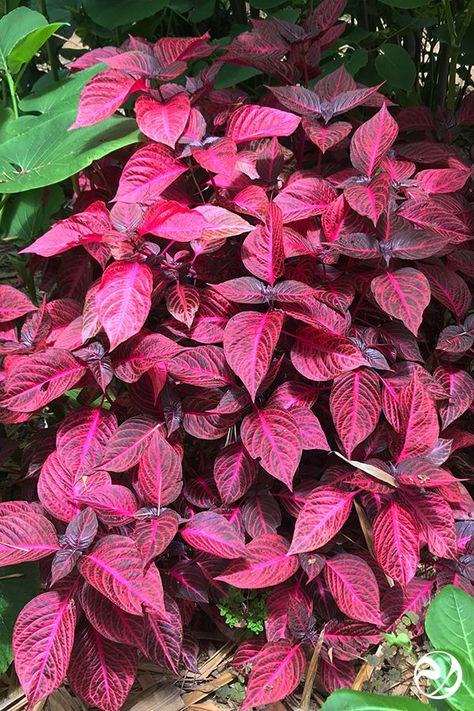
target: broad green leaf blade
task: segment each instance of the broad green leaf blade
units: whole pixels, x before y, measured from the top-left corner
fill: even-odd
[[[22,39],[18,43],[10,53],[8,57],[8,65],[12,73],[17,73],[20,69],[22,65],[30,61],[47,40],[61,27],[63,23],[51,23],[38,28],[29,33]]]
[[[215,84],[215,89],[221,89],[233,87],[242,82],[257,75],[262,74],[260,70],[250,67],[239,66],[228,63],[224,63],[219,72]]]
[[[431,0],[381,0],[382,3],[391,7],[402,9],[413,9],[417,8],[424,7],[430,4]]]
[[[415,699],[406,697],[385,696],[366,693],[343,689],[333,692],[322,706],[321,711],[430,711],[431,707],[426,705]]]
[[[46,113],[54,110],[57,106],[61,107],[65,103],[74,101],[76,109],[81,90],[84,86],[93,76],[106,69],[105,65],[101,63],[90,68],[75,73],[60,81],[46,88],[28,95],[21,99],[19,106],[22,112],[33,112]]]
[[[467,660],[474,670],[474,598],[469,595],[459,588],[450,585],[445,587],[436,595],[428,609],[425,622],[426,632],[434,648],[447,651],[454,655],[458,655]]]
[[[416,66],[406,50],[399,45],[386,43],[379,48],[379,54],[375,60],[375,66],[380,77],[389,83],[391,86],[409,91],[413,86],[416,76]]]
[[[11,645],[11,641],[14,624],[19,613],[29,600],[37,594],[40,588],[39,567],[37,563],[27,563],[19,565],[7,566],[0,569],[0,673],[5,673],[13,659]]]
[[[100,26],[113,29],[120,26],[129,25],[149,17],[168,6],[174,7],[174,3],[170,0],[119,0],[84,0],[83,3],[84,10],[89,17]]]
[[[52,215],[59,211],[64,201],[64,193],[59,185],[46,187],[20,193],[12,197],[7,203],[2,218],[2,232],[4,237],[15,242],[18,248],[29,245],[37,236],[49,228]]]
[[[14,49],[24,38],[37,29],[47,25],[47,21],[44,16],[37,12],[25,7],[19,7],[5,15],[0,20],[0,68],[4,71],[8,69],[8,57]]]
[[[436,664],[440,670],[439,678],[431,682],[428,692],[437,696],[446,697],[446,701],[450,707],[458,711],[471,711],[474,697],[474,669],[467,660],[463,658],[458,654],[455,658],[461,669],[461,674],[459,674],[459,667],[453,663],[451,654],[443,651],[438,652],[434,651],[429,654],[431,664]],[[451,689],[456,689],[453,694]]]

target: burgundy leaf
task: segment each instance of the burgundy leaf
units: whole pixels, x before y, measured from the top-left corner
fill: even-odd
[[[395,501],[391,501],[380,511],[373,524],[374,551],[377,561],[385,573],[401,585],[406,586],[414,576],[419,560],[419,537],[416,520],[409,511]]]
[[[236,501],[244,495],[252,486],[257,476],[258,468],[257,462],[249,457],[244,447],[241,443],[238,442],[225,446],[216,457],[214,464],[214,478],[221,498],[224,504],[230,504]]]
[[[70,660],[74,639],[74,632],[77,616],[77,609],[73,596],[74,588],[61,587],[36,596],[20,612],[15,624],[12,643],[15,662],[15,669],[23,689],[32,707],[58,688],[64,681]]]
[[[267,107],[255,105],[246,105],[235,110],[231,117],[227,127],[226,135],[237,143],[253,140],[260,138],[276,136],[289,136],[295,131],[301,119],[294,114]]]
[[[274,202],[282,211],[284,223],[292,222],[296,220],[300,220],[322,214],[327,208],[337,197],[337,193],[328,182],[320,178],[299,178],[289,183],[277,196]]]
[[[388,272],[374,278],[371,283],[372,292],[377,303],[382,310],[403,322],[408,329],[416,336],[422,321],[424,311],[430,302],[431,294],[429,283],[423,273],[412,268],[403,268],[393,272]]]
[[[471,292],[464,279],[444,265],[442,267],[435,265],[427,264],[423,264],[420,269],[428,280],[432,296],[453,312],[458,322],[463,318],[470,307],[472,298]]]
[[[181,529],[181,534],[186,543],[197,549],[218,557],[231,559],[245,557],[246,551],[243,538],[239,534],[235,526],[228,521],[225,517],[212,511],[196,513],[189,522]]]
[[[334,621],[329,622],[324,631],[324,643],[328,653],[343,661],[348,661],[359,658],[371,647],[380,643],[382,637],[376,628],[361,622],[345,621]]]
[[[397,406],[399,421],[399,435],[397,439],[398,463],[409,457],[420,456],[431,450],[439,436],[439,424],[435,405],[425,386],[415,373],[409,383],[402,388],[398,396]]]
[[[160,508],[174,501],[181,494],[182,484],[182,473],[180,457],[177,452],[167,441],[157,429],[146,440],[144,444],[144,452],[139,461],[138,474],[138,481],[142,497],[148,502]]]
[[[306,667],[306,659],[302,648],[300,644],[293,645],[290,641],[283,640],[275,642],[270,642],[265,645],[255,662],[248,680],[247,694],[241,707],[242,711],[258,706],[265,705],[282,700],[298,686]]]
[[[166,613],[166,618],[164,619],[149,615],[146,616],[145,625],[145,635],[146,655],[160,666],[163,666],[168,669],[174,674],[178,674],[178,667],[181,656],[183,637],[183,627],[179,607],[170,596],[166,595],[165,599]]]
[[[352,125],[347,122],[335,122],[325,126],[319,123],[315,120],[304,118],[302,121],[302,126],[309,139],[320,149],[323,154],[328,150],[338,144],[349,135],[352,129]]]
[[[299,565],[297,557],[288,553],[289,545],[285,539],[275,534],[265,534],[250,542],[245,548],[245,557],[231,564],[217,579],[239,588],[259,589],[276,585],[290,578],[296,571]]]
[[[158,516],[150,519],[138,520],[132,533],[132,537],[134,538],[146,565],[161,554],[169,545],[178,531],[179,517],[177,513],[170,509],[164,509]]]
[[[134,515],[138,508],[136,499],[133,493],[125,486],[114,484],[109,484],[92,490],[83,494],[79,498],[80,502],[92,508],[103,523],[108,526],[119,526],[128,523],[133,520]]]
[[[229,370],[225,359],[224,352],[221,348],[211,345],[206,345],[184,351],[173,358],[169,365],[168,370],[172,377],[181,382],[200,387],[221,387],[232,384],[232,376]]]
[[[35,310],[36,308],[24,294],[10,285],[2,284],[0,287],[0,322],[4,322],[11,321]]]
[[[136,151],[128,161],[123,170],[115,199],[127,203],[139,202],[149,204],[155,201],[167,187],[186,171],[186,167],[175,158],[171,150],[167,147],[151,143]]]
[[[375,226],[386,207],[389,199],[391,180],[387,173],[381,172],[371,179],[367,185],[353,185],[347,186],[344,190],[344,196],[351,208],[360,215],[368,217]]]
[[[248,271],[267,282],[273,286],[277,278],[284,274],[283,223],[282,210],[272,201],[266,211],[265,224],[258,226],[247,235],[242,247],[242,260]]]
[[[377,114],[360,126],[355,132],[352,138],[350,152],[352,165],[370,178],[394,142],[398,134],[398,127],[396,121],[390,116],[385,103]]]
[[[261,313],[250,311],[240,313],[230,319],[226,327],[224,335],[224,350],[227,361],[234,372],[240,377],[254,401],[258,389],[266,375],[270,366],[273,353],[279,338],[284,318],[282,312],[272,311],[265,313]]]
[[[72,473],[75,481],[79,480],[82,476],[89,475],[100,462],[109,439],[117,429],[117,422],[115,417],[112,413],[101,408],[94,409],[88,408],[81,408],[73,411],[63,420],[58,430],[56,442],[58,461]]]
[[[353,493],[345,491],[329,486],[323,486],[315,489],[308,496],[304,505],[297,518],[293,538],[290,549],[290,553],[298,553],[309,552],[322,547],[331,540],[342,527],[349,515],[352,507]]]
[[[327,584],[340,609],[350,618],[379,626],[381,621],[379,590],[375,576],[365,561],[355,555],[339,554],[327,560],[324,572]]]
[[[468,410],[474,398],[474,380],[467,372],[457,369],[440,366],[433,372],[437,382],[440,383],[448,394],[448,399],[441,402],[439,406],[439,412],[443,429],[445,428]]]
[[[133,648],[102,637],[96,629],[87,623],[79,628],[68,670],[68,677],[72,690],[90,706],[96,707],[102,711],[119,711],[122,707],[135,680],[137,665],[136,653]]]
[[[296,370],[309,379],[316,381],[326,381],[344,373],[355,369],[365,364],[365,359],[357,346],[347,339],[336,335],[331,335],[324,331],[313,328],[308,325],[298,330],[291,352],[291,359]]]
[[[113,357],[113,364],[115,375],[125,382],[129,383],[136,382],[140,377],[154,366],[161,363],[168,363],[170,359],[184,349],[181,346],[165,336],[153,333],[151,334],[139,334],[135,337],[115,350]]]
[[[47,556],[59,549],[57,534],[52,523],[42,515],[29,511],[27,516],[22,516],[20,512],[0,516],[0,566],[11,565],[23,562],[36,560]]]
[[[120,472],[125,471],[136,464],[147,448],[155,432],[159,431],[161,424],[151,418],[146,416],[137,416],[131,418],[120,425],[109,440],[105,449],[104,456],[100,464],[101,468],[111,471],[116,471]]]
[[[190,102],[185,93],[179,93],[168,101],[162,103],[141,95],[136,102],[134,108],[138,126],[143,134],[157,142],[173,148],[186,127],[190,111]]]
[[[428,547],[432,554],[441,558],[457,559],[457,540],[454,516],[450,506],[442,497],[430,492],[426,492],[409,498],[409,502],[413,509],[413,514],[427,541]]]

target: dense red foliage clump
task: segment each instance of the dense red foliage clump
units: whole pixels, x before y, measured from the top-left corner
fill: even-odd
[[[296,688],[323,627],[319,682],[326,691],[354,682],[354,663],[407,609],[421,614],[433,591],[449,582],[469,589],[471,499],[461,481],[467,474],[460,451],[474,442],[463,421],[472,405],[474,381],[467,370],[474,339],[469,282],[473,278],[471,173],[465,153],[450,142],[474,117],[473,95],[467,96],[438,143],[433,116],[422,108],[397,109],[374,87],[360,87],[342,67],[314,83],[321,52],[340,35],[344,24],[334,24],[345,3],[326,0],[299,26],[275,20],[258,21],[227,48],[226,61],[252,65],[270,74],[272,84],[256,104],[239,89],[214,90],[219,61],[179,84],[170,81],[185,72],[187,62],[212,54],[206,37],[149,42],[133,37],[123,47],[92,50],[70,67],[75,71],[103,61],[109,68],[95,75],[83,90],[74,131],[110,116],[133,93],[135,118],[145,139],[133,150],[101,161],[83,174],[72,213],[25,249],[47,295],[39,309],[14,287],[1,286],[1,422],[11,424],[33,419],[37,431],[24,453],[25,490],[28,500],[0,504],[0,564],[43,559],[46,588],[20,613],[14,636],[15,667],[32,706],[67,679],[75,692],[89,704],[107,711],[120,709],[135,678],[137,651],[176,673],[181,665],[195,668],[198,648],[189,628],[198,607],[225,596],[228,587],[269,590],[265,634],[239,647],[235,666],[252,665],[244,709],[279,700]]]

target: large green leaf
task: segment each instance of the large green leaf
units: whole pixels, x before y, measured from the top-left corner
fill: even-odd
[[[333,692],[322,706],[321,711],[430,711],[430,707],[413,698],[389,696],[384,696],[343,689]]]
[[[0,673],[5,673],[12,661],[11,641],[14,624],[19,613],[29,600],[39,592],[40,583],[39,578],[39,568],[37,563],[27,563],[18,565],[3,567],[0,571]]]
[[[64,192],[58,184],[19,193],[11,197],[7,203],[2,216],[1,225],[3,237],[13,240],[18,248],[27,246],[40,234],[44,232],[49,228],[52,216],[58,212],[64,201]]]
[[[173,6],[172,0],[83,0],[83,6],[87,14],[94,22],[103,27],[114,28],[131,24],[152,16],[169,5]]]
[[[25,98],[20,103],[21,110],[40,112],[40,116],[26,115],[16,120],[10,120],[2,130],[2,141],[0,145],[0,193],[15,193],[51,185],[75,174],[96,160],[120,148],[137,142],[140,136],[134,120],[115,115],[97,125],[68,131],[75,118],[81,89],[88,79],[102,69],[101,65],[78,73],[54,86]]]
[[[14,73],[18,72],[22,66],[31,60],[38,51],[56,31],[61,27],[63,23],[55,23],[47,24],[32,31],[17,44],[11,52],[8,58],[8,63],[10,70]]]
[[[382,3],[391,7],[402,9],[413,9],[426,6],[430,4],[431,0],[381,0]]]
[[[246,80],[262,73],[260,70],[250,67],[239,66],[228,63],[224,63],[219,71],[215,84],[215,88],[222,89],[236,86],[238,84]]]
[[[385,43],[379,49],[379,54],[375,60],[375,66],[381,78],[388,82],[393,87],[400,88],[409,91],[413,86],[416,76],[416,66],[406,50],[400,46],[395,44]]]
[[[19,7],[0,18],[0,69],[4,71],[9,70],[15,72],[19,70],[24,63],[28,62],[53,33],[60,27],[62,23],[49,24],[44,16],[37,12],[25,7]]]

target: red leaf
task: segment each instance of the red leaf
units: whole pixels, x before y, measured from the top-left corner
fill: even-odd
[[[184,348],[167,337],[160,334],[150,333],[152,334],[139,334],[134,338],[116,349],[113,355],[113,365],[116,376],[127,383],[136,382],[140,377],[154,366],[162,363],[166,363]]]
[[[284,317],[281,312],[273,311],[262,313],[250,311],[240,313],[230,319],[225,329],[224,336],[224,351],[227,361],[232,369],[241,379],[254,401],[258,390],[268,372],[274,351],[278,341],[283,323]]]
[[[333,187],[326,181],[320,178],[299,178],[289,183],[285,187],[275,198],[274,203],[281,209],[283,216],[283,221],[285,224],[291,222],[304,219],[322,214],[326,209],[336,198],[337,194]]]
[[[192,326],[196,312],[198,311],[200,300],[199,292],[194,286],[181,284],[180,282],[177,282],[167,290],[165,295],[167,308],[171,315],[179,321],[183,323],[189,328]]]
[[[38,595],[25,606],[16,620],[12,643],[16,671],[31,708],[54,691],[63,683],[67,672],[73,644],[77,612],[73,596],[74,589],[61,588]]]
[[[456,559],[458,554],[457,537],[453,511],[447,502],[440,496],[431,492],[425,492],[410,497],[406,500],[412,508],[413,517],[421,528],[429,549],[432,554],[441,558]]]
[[[367,185],[353,185],[347,186],[344,190],[344,195],[351,208],[361,215],[369,218],[375,226],[386,207],[389,199],[391,183],[390,177],[386,172],[381,172],[371,179]]]
[[[409,511],[395,501],[391,501],[380,511],[373,524],[374,551],[377,561],[386,574],[405,587],[415,575],[419,559],[419,538],[416,521]]]
[[[89,80],[81,92],[77,116],[69,130],[96,124],[112,116],[130,94],[141,89],[143,85],[142,81],[118,71],[108,70],[96,75]]]
[[[78,481],[81,477],[89,475],[100,463],[107,443],[117,428],[117,421],[114,414],[101,408],[91,409],[86,407],[73,410],[64,418],[59,427],[56,440],[57,454],[60,463],[72,473],[74,481]]]
[[[301,459],[302,447],[300,431],[296,422],[291,413],[278,407],[268,407],[256,411],[246,416],[243,421],[241,427],[242,442],[252,458],[259,458],[262,467],[274,477],[282,481],[291,489],[294,475]]]
[[[125,486],[113,484],[108,484],[84,493],[79,498],[80,502],[92,508],[103,523],[108,526],[119,526],[131,522],[138,508],[136,499],[133,493]]]
[[[11,286],[2,284],[0,287],[0,322],[7,322],[18,318],[37,309],[23,293]]]
[[[421,171],[417,174],[416,179],[418,183],[426,193],[448,193],[455,192],[462,189],[469,177],[469,169],[460,163],[457,168],[450,168],[426,170]]]
[[[115,262],[106,269],[102,277],[101,283],[96,295],[96,302],[100,321],[109,339],[111,350],[127,339],[139,332],[145,322],[151,307],[151,297],[153,285],[152,273],[149,267],[145,264],[125,262]]]
[[[431,296],[430,285],[423,273],[412,268],[403,268],[393,272],[388,272],[374,278],[371,283],[371,289],[375,299],[380,308],[391,316],[398,319],[416,336],[423,318],[423,313],[430,301]]]
[[[229,121],[227,128],[226,135],[232,139],[237,143],[268,137],[279,136],[289,136],[295,131],[301,119],[293,114],[264,106],[254,105],[246,105],[239,108],[234,111]]]
[[[160,616],[165,615],[163,599],[163,593],[158,573],[148,580],[143,571],[144,564],[135,542],[129,537],[118,535],[108,535],[101,539],[94,547],[90,553],[81,557],[78,562],[78,569],[87,582],[108,598],[113,603],[132,615],[143,615],[143,607]],[[149,573],[154,569],[150,568]]]
[[[197,549],[218,557],[231,559],[244,557],[246,552],[244,541],[233,524],[228,521],[225,517],[212,511],[196,513],[192,518],[184,527],[181,531],[181,535],[188,544]]]
[[[265,534],[250,542],[245,548],[245,557],[241,560],[233,562],[217,579],[239,588],[259,589],[273,586],[285,581],[295,573],[299,565],[297,556],[288,555],[289,543],[283,538],[275,534]]]
[[[159,430],[155,430],[148,436],[144,445],[143,455],[140,460],[138,470],[138,481],[141,494],[146,501],[160,508],[172,502],[179,496],[182,486],[182,473],[180,457],[175,449],[168,443]]]
[[[396,442],[398,454],[397,462],[402,462],[405,458],[420,456],[431,450],[439,436],[439,424],[435,404],[415,371],[409,383],[402,388],[398,395],[397,407],[400,424],[398,431],[399,435]]]
[[[351,143],[350,153],[352,165],[370,178],[394,142],[398,134],[398,127],[396,121],[391,117],[385,103],[377,114],[360,126],[355,132],[352,138]]]
[[[178,674],[178,667],[181,656],[183,637],[183,627],[180,612],[178,606],[171,597],[167,595],[165,599],[166,611],[166,619],[161,619],[147,614],[145,625],[145,643],[147,651],[145,654],[157,664],[170,670],[174,674]]]
[[[350,618],[377,625],[381,625],[379,591],[375,575],[364,560],[356,556],[347,554],[339,554],[331,559],[327,559],[324,571],[327,584],[341,611]]]
[[[158,199],[162,192],[182,174],[187,170],[186,166],[176,160],[171,149],[157,144],[151,144],[138,149],[127,162],[122,172],[115,200],[130,203],[140,202],[148,205]]]
[[[349,340],[343,337],[329,334],[325,331],[316,329],[309,326],[304,326],[297,331],[291,352],[291,359],[296,370],[309,379],[315,381],[327,381],[343,373],[357,368],[367,363],[357,346]]]
[[[432,296],[447,308],[452,311],[458,321],[462,320],[471,305],[472,297],[470,290],[463,278],[444,265],[440,266],[428,264],[424,264],[420,266],[422,272],[428,280]]]
[[[252,229],[252,225],[242,218],[229,210],[222,207],[208,204],[204,204],[195,208],[194,212],[205,219],[207,223],[203,229],[201,237],[205,241],[225,239],[229,237],[236,236],[248,232]]]
[[[279,701],[295,690],[300,682],[306,666],[306,660],[301,644],[294,645],[290,642],[285,640],[270,642],[265,645],[256,660],[249,677],[246,696],[241,707],[242,711],[258,706],[265,705]]]
[[[26,516],[19,512],[0,516],[0,566],[11,565],[23,562],[37,560],[47,556],[59,549],[58,538],[53,524],[43,516],[29,511]]]
[[[341,142],[348,136],[352,129],[352,125],[347,122],[335,122],[329,125],[324,126],[314,120],[303,118],[302,123],[303,129],[310,140],[320,149],[323,154],[328,150]]]
[[[168,371],[173,378],[177,381],[200,387],[221,387],[232,384],[232,376],[228,368],[225,358],[223,350],[216,346],[211,345],[209,346],[200,346],[185,351],[177,355],[169,364]]]
[[[307,497],[303,507],[297,517],[293,538],[290,549],[290,553],[298,553],[309,552],[322,547],[331,540],[342,527],[350,514],[352,507],[352,500],[354,496],[353,492],[342,491],[332,486],[322,486],[313,490]]]
[[[248,271],[267,282],[273,286],[277,278],[283,275],[284,271],[283,226],[282,212],[275,203],[271,202],[266,211],[265,224],[258,226],[248,234],[242,246],[242,260]]]
[[[138,520],[133,530],[132,535],[139,549],[146,566],[164,551],[172,541],[178,530],[179,520],[179,515],[174,511],[170,509],[164,509],[156,518],[154,517],[149,520]]]
[[[303,450],[319,449],[329,452],[330,448],[325,434],[318,419],[314,414],[310,408],[302,406],[292,406],[294,407],[288,408],[296,423],[299,429],[301,437]]]
[[[190,111],[190,102],[185,93],[179,93],[167,101],[162,103],[145,96],[140,96],[136,102],[134,108],[138,126],[142,133],[152,140],[173,148],[186,127]]]
[[[51,348],[43,352],[29,356],[27,370],[24,363],[21,359],[8,371],[5,383],[5,396],[1,405],[14,411],[25,412],[33,412],[43,407],[53,400],[59,397],[74,386],[86,372],[86,368],[68,352],[61,349]]]
[[[212,288],[228,300],[239,303],[250,303],[257,304],[266,303],[267,299],[266,293],[268,289],[264,283],[253,277],[240,277],[218,284],[212,285]]]
[[[68,672],[68,679],[75,694],[92,707],[96,707],[102,711],[119,711],[122,707],[135,680],[137,664],[136,653],[133,648],[105,639],[90,624],[85,624],[80,627],[74,647]]]
[[[457,214],[450,211],[431,200],[415,200],[407,201],[401,208],[399,214],[406,219],[418,226],[430,230],[434,230],[443,236],[449,241],[454,243],[464,241],[469,238],[468,231],[468,227],[465,223]]]
[[[249,457],[245,449],[241,443],[236,442],[225,447],[218,453],[214,462],[214,478],[221,498],[224,504],[230,504],[236,501],[240,498],[248,491],[255,481],[258,473],[258,466],[257,462]]]
[[[365,368],[348,372],[335,378],[331,391],[330,400],[330,409],[337,432],[341,440],[348,458],[351,459],[354,449],[374,431],[379,420],[382,408],[380,385],[379,377],[371,370]]]
[[[146,416],[135,416],[124,422],[116,431],[109,440],[104,453],[104,457],[101,463],[101,468],[111,471],[116,471],[120,472],[125,471],[136,464],[147,448],[155,432],[157,432],[161,426],[156,420]]]
[[[468,410],[474,398],[474,380],[467,372],[457,369],[440,366],[434,371],[434,376],[436,380],[445,390],[448,394],[448,400],[440,403],[439,408],[439,412],[443,429],[449,425]]]

